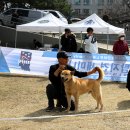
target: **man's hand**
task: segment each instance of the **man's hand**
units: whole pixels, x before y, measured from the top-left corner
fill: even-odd
[[[95,68],[88,72],[87,71],[87,75],[92,75],[90,74],[96,73],[96,71],[100,68],[96,67]]]
[[[100,68],[96,67],[93,69],[92,68],[92,73],[96,73],[96,71]]]
[[[56,77],[60,74],[59,73],[63,72],[61,71],[65,69],[65,66],[63,65],[59,65],[59,67],[54,73],[54,74]]]

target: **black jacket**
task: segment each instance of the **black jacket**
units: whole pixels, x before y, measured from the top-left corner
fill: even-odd
[[[55,64],[57,65],[52,65],[50,66],[49,75],[49,79],[51,82],[55,87],[59,93],[64,94],[65,94],[63,82],[61,80],[60,73],[57,78],[54,74],[54,72],[58,69],[59,65],[60,64]],[[75,71],[74,75],[78,77],[83,77],[87,76],[87,72],[80,72],[78,71],[73,67],[69,65],[67,65],[66,68],[68,70]]]
[[[61,46],[62,44],[61,50],[68,52],[77,52],[77,44],[75,38],[76,37],[72,34],[66,38],[64,33],[61,37]]]
[[[130,69],[127,75],[127,82],[126,87],[130,92]]]

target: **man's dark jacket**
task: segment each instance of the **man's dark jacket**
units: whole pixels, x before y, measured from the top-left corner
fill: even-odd
[[[77,52],[77,45],[75,37],[73,34],[70,35],[66,38],[64,33],[61,37],[61,46],[62,44],[61,50],[68,52]]]

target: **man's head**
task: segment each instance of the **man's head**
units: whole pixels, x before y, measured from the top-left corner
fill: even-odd
[[[119,34],[118,36],[119,40],[122,40],[122,42],[125,38],[125,34]]]
[[[93,33],[93,28],[89,27],[88,29],[87,27],[87,33],[90,35],[94,34]]]
[[[65,28],[65,32],[68,33],[72,31],[68,28]]]
[[[67,65],[68,61],[68,57],[69,57],[65,51],[61,51],[57,53],[57,58],[60,65]]]
[[[65,28],[65,34],[69,35],[70,33],[71,35],[71,30],[69,28]]]

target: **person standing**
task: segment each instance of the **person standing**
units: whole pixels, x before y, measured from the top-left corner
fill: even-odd
[[[54,99],[57,99],[57,102],[56,107],[59,108],[63,108],[61,107],[67,108],[68,104],[67,105],[67,100],[65,92],[63,83],[60,76],[61,71],[65,69],[69,70],[74,71],[74,75],[79,77],[83,77],[87,76],[96,72],[96,69],[95,68],[90,71],[86,72],[80,72],[78,71],[73,67],[69,65],[68,64],[69,58],[67,57],[69,57],[66,52],[62,51],[58,52],[57,55],[58,63],[50,66],[49,73],[49,79],[51,83],[52,84],[48,84],[46,88],[46,93],[48,100],[48,107],[46,109],[47,112],[49,112],[53,110],[54,110],[55,106],[54,101]],[[70,110],[74,110],[75,108],[74,103],[75,102],[71,101],[71,106]]]
[[[118,39],[114,44],[113,47],[113,54],[118,55],[129,55],[129,49],[127,41],[125,39],[125,34],[119,34]]]
[[[71,31],[68,27],[67,29],[66,27],[65,32],[61,37],[61,44],[62,48],[61,46],[61,51],[72,52],[77,52],[77,43],[76,42],[75,35],[71,33]]]
[[[33,39],[34,48],[37,50],[42,47],[43,47],[41,43],[35,39]]]
[[[126,87],[129,91],[130,93],[130,70],[128,70],[127,78]]]
[[[98,53],[98,48],[97,41],[93,34],[93,28],[89,27],[88,29],[87,27],[87,34],[85,36],[84,40],[85,48],[85,52],[88,53]]]

